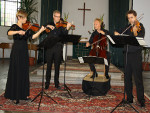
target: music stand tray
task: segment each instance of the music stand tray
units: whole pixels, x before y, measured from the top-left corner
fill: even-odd
[[[139,37],[130,36],[126,35],[115,35],[117,36],[113,35],[107,35],[108,39],[110,40],[112,44],[121,45],[127,45],[140,46],[138,45],[142,46],[146,46],[147,45],[143,38]]]

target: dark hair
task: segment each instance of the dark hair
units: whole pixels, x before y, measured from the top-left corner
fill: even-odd
[[[132,15],[137,16],[137,12],[134,10],[129,10],[126,15],[128,18],[128,14],[134,14]]]

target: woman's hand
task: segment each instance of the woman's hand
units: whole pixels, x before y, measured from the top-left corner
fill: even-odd
[[[89,47],[90,45],[90,43],[88,41],[86,44],[86,47]]]
[[[46,29],[43,25],[39,31],[41,33]]]
[[[19,30],[18,33],[20,35],[25,35],[25,31],[21,30]]]
[[[114,34],[115,35],[119,35],[121,34],[115,31]]]
[[[42,26],[39,31],[32,36],[32,39],[34,39],[38,37],[46,28],[43,26]]]
[[[101,35],[105,35],[105,32],[101,30],[97,30],[97,32],[103,34]]]

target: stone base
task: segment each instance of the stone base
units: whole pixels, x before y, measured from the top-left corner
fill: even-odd
[[[93,78],[89,78],[93,75],[91,73],[86,76],[84,78],[82,82],[82,88],[83,92],[89,95],[97,96],[101,96],[106,95],[110,88],[111,88],[110,83],[110,79],[106,79],[104,75],[98,75],[98,77],[94,78],[94,82],[93,83]]]

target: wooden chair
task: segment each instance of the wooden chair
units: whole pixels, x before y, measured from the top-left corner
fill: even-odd
[[[34,50],[35,52],[35,65],[37,62],[37,52],[38,48],[37,45],[39,44],[28,44],[29,55],[30,53],[31,55],[31,51],[29,50]]]
[[[13,44],[14,43],[1,43],[0,46],[0,48],[4,49],[3,50],[2,55],[3,61],[4,63],[4,50],[7,49],[11,49]]]

